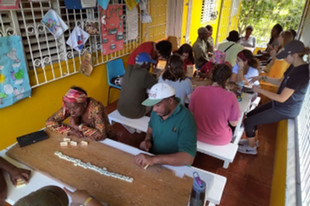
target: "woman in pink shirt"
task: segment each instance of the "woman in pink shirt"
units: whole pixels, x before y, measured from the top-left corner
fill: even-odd
[[[202,142],[215,145],[224,145],[229,143],[232,139],[233,133],[231,128],[229,124],[232,126],[236,126],[238,121],[239,115],[239,107],[235,93],[229,91],[225,89],[226,85],[228,82],[232,72],[228,65],[224,64],[219,64],[214,66],[212,74],[212,80],[213,82],[211,86],[201,86],[196,88],[192,94],[189,106],[190,111],[192,112],[196,121],[197,129],[197,139]]]

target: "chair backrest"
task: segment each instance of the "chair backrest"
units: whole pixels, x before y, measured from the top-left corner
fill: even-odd
[[[107,76],[108,84],[111,86],[115,86],[112,82],[111,84],[111,79],[116,77],[119,76],[123,76],[125,73],[124,65],[122,59],[117,59],[107,62],[106,66],[107,68]]]
[[[285,60],[280,60],[276,59],[273,64],[268,73],[267,76],[274,78],[281,78],[286,70],[288,69],[289,65]]]
[[[168,36],[167,40],[172,44],[172,52],[177,51],[179,47],[178,44],[178,40],[176,36]]]

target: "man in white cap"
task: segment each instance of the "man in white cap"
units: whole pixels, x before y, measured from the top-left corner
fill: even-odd
[[[157,62],[152,59],[148,53],[142,52],[136,56],[136,61],[134,67],[128,67],[123,78],[122,87],[119,100],[118,99],[118,104],[117,108],[120,114],[128,118],[140,118],[151,111],[151,107],[146,107],[140,104],[147,98],[147,90],[151,88],[157,81],[156,79],[149,71],[151,63],[155,64]]]
[[[156,83],[151,89],[149,93],[149,98],[145,100],[142,104],[146,106],[153,106],[153,110],[151,114],[149,125],[145,139],[140,144],[140,148],[148,152],[155,154],[155,156],[151,156],[146,154],[138,154],[135,158],[136,164],[144,168],[151,165],[160,164],[173,165],[175,166],[188,165],[192,164],[196,153],[196,146],[197,140],[196,133],[196,126],[194,118],[189,110],[183,105],[179,101],[175,96],[175,90],[169,85],[165,83]]]

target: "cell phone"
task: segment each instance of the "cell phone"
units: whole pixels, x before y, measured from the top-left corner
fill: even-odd
[[[35,132],[18,137],[17,136],[17,141],[20,147],[23,147],[40,141],[44,140],[48,138],[48,134],[43,130],[42,130]]]

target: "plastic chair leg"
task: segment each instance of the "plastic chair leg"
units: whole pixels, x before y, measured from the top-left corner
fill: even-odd
[[[110,93],[110,88],[112,87],[109,86],[108,92],[107,105],[108,107],[109,103]]]

